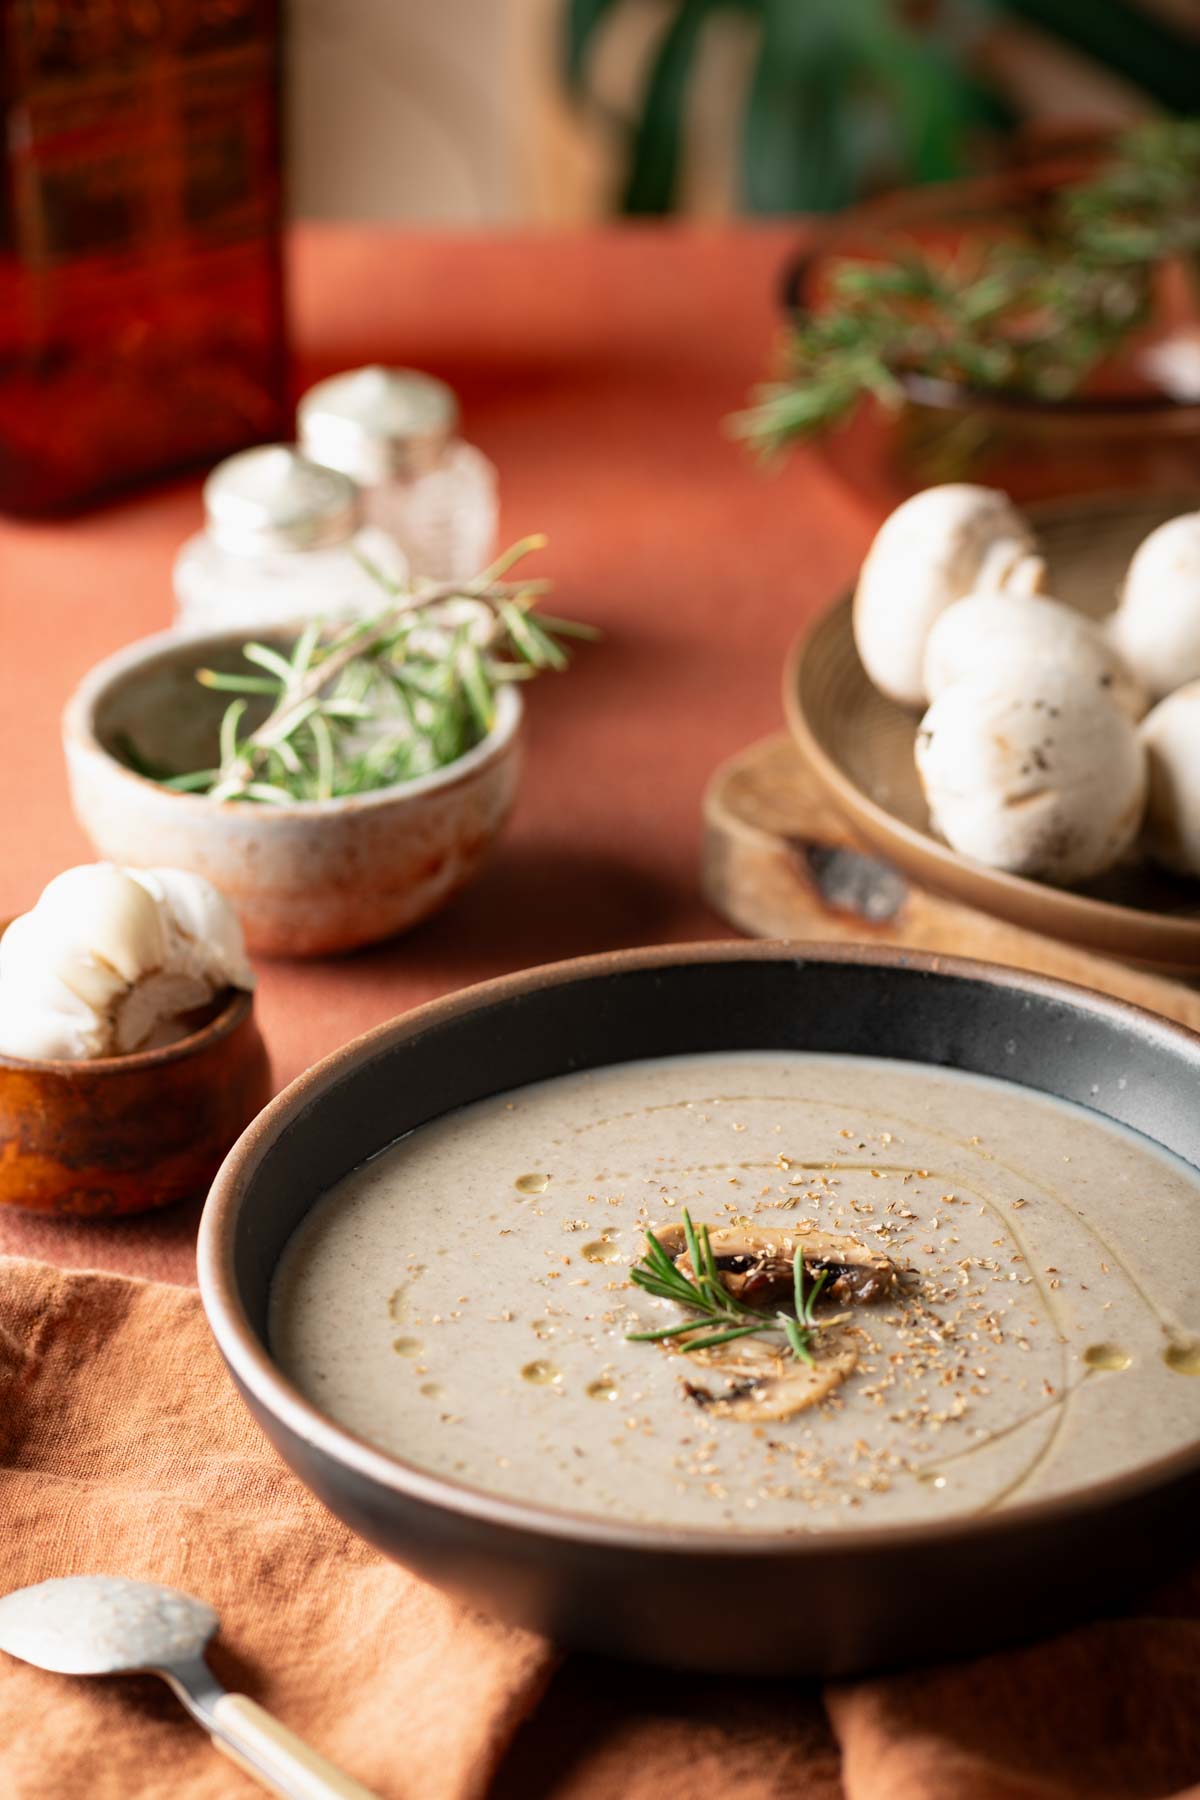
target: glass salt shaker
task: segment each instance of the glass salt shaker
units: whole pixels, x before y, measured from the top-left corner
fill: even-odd
[[[293,447],[279,444],[253,448],[226,459],[212,471],[203,488],[206,527],[183,543],[175,562],[174,577],[178,622],[190,629],[212,629],[275,625],[320,617],[332,620],[375,613],[387,604],[388,594],[362,564],[364,557],[390,581],[405,581],[408,572],[404,557],[387,533],[363,523],[362,499],[354,483],[341,472],[314,464]]]
[[[322,380],[302,397],[297,411],[301,447],[313,460],[351,475],[363,491],[367,519],[392,534],[407,557],[413,574],[439,581],[464,581],[480,572],[495,555],[497,520],[496,471],[484,453],[457,437],[458,405],[454,392],[442,381],[414,370],[370,367]]]

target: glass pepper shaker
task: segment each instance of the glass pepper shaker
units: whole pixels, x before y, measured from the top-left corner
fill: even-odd
[[[497,520],[496,471],[484,453],[455,436],[459,407],[453,391],[442,381],[414,370],[370,367],[322,380],[304,395],[297,410],[301,448],[315,461],[348,474],[362,488],[367,519],[391,534],[406,555],[413,574],[439,581],[463,581],[480,572],[495,555]]]
[[[387,593],[362,564],[364,557],[391,582],[408,577],[404,557],[387,533],[363,523],[361,497],[354,483],[341,472],[314,464],[292,446],[268,445],[239,453],[219,464],[206,479],[203,492],[206,525],[182,545],[173,568],[178,621],[188,629],[278,625],[317,617],[333,619],[379,612],[387,602]]]

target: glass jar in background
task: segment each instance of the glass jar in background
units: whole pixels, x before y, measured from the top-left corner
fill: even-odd
[[[348,474],[362,488],[367,519],[389,533],[403,550],[413,574],[439,581],[465,581],[485,567],[496,553],[497,489],[495,468],[482,452],[455,436],[459,407],[453,391],[443,382],[414,370],[371,367],[322,380],[304,395],[297,410],[301,448],[314,461]]]
[[[362,499],[353,481],[336,470],[316,465],[290,446],[268,445],[239,453],[216,466],[204,485],[205,528],[184,543],[175,561],[174,582],[179,623],[191,629],[254,628],[314,618],[334,619],[375,613],[387,603],[387,593],[363,565],[364,557],[390,581],[403,581],[408,573],[403,555],[385,531],[362,523]]]
[[[36,0],[0,0],[0,511],[32,515],[74,509],[133,482],[276,437],[286,428],[279,138],[280,0]]]

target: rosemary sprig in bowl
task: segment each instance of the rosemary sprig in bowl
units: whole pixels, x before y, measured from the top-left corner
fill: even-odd
[[[234,696],[221,719],[216,764],[196,771],[172,773],[149,767],[126,742],[129,763],[173,791],[268,805],[284,805],[373,793],[445,768],[483,740],[494,726],[497,691],[505,684],[568,666],[564,640],[597,636],[590,627],[535,611],[549,583],[537,579],[509,580],[509,571],[546,540],[535,536],[521,540],[471,582],[398,586],[370,567],[388,601],[377,615],[326,630],[317,621],[306,626],[289,649],[253,641],[242,646],[248,671],[196,670],[201,686]]]
[[[770,1332],[782,1332],[792,1356],[811,1365],[814,1361],[811,1348],[814,1335],[821,1328],[814,1315],[815,1305],[828,1274],[822,1270],[806,1288],[801,1248],[797,1246],[793,1258],[793,1288],[795,1316],[781,1311],[772,1313],[750,1306],[730,1293],[722,1283],[712,1249],[709,1226],[695,1226],[686,1208],[682,1215],[687,1252],[696,1278],[688,1278],[670,1257],[652,1231],[646,1233],[648,1247],[644,1258],[630,1270],[630,1280],[643,1291],[687,1309],[693,1316],[679,1323],[650,1331],[627,1333],[631,1342],[660,1342],[695,1333],[677,1347],[685,1353],[714,1348],[738,1339]]]
[[[914,236],[890,232],[880,254],[830,257],[824,304],[797,315],[784,343],[778,377],[756,389],[751,407],[730,420],[730,431],[769,455],[848,420],[865,400],[873,399],[894,414],[908,401],[936,403],[939,390],[965,397],[995,395],[1052,405],[1076,396],[1103,367],[1125,352],[1154,316],[1159,273],[1169,265],[1184,273],[1195,290],[1200,256],[1200,119],[1150,122],[1124,134],[1095,174],[1057,190],[1022,221],[1006,216],[993,227],[968,227],[956,249],[928,248]]]

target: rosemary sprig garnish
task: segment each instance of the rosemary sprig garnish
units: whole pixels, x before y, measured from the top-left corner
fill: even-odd
[[[657,1342],[703,1331],[679,1347],[684,1353],[713,1348],[744,1337],[782,1331],[793,1356],[812,1365],[811,1341],[819,1326],[814,1315],[815,1304],[827,1277],[827,1271],[820,1272],[806,1288],[801,1247],[793,1255],[794,1317],[784,1312],[770,1313],[748,1305],[730,1293],[721,1282],[707,1225],[695,1227],[686,1208],[682,1215],[685,1242],[695,1279],[682,1273],[653,1232],[647,1231],[647,1250],[642,1260],[630,1270],[630,1280],[645,1292],[688,1309],[697,1316],[653,1331],[627,1333],[629,1342]]]
[[[455,761],[484,737],[493,726],[498,686],[568,666],[563,640],[598,636],[590,627],[534,612],[547,581],[507,579],[511,569],[546,540],[530,536],[517,543],[472,581],[397,585],[363,561],[388,598],[378,615],[326,630],[318,621],[305,627],[289,650],[251,641],[241,651],[252,671],[197,670],[197,681],[212,690],[236,694],[221,719],[217,766],[193,772],[151,774],[175,791],[206,794],[213,799],[282,804],[366,793],[416,778]],[[152,772],[133,746],[126,746],[126,760],[142,774]]]
[[[870,396],[892,411],[920,394],[920,378],[1056,401],[1073,394],[1147,322],[1152,312],[1157,269],[1172,260],[1195,273],[1200,244],[1200,120],[1149,122],[1122,136],[1111,161],[1093,177],[1063,189],[1025,231],[972,235],[955,254],[925,250],[916,242],[900,244],[890,257],[840,260],[830,268],[828,299],[822,309],[799,319],[786,339],[779,378],[756,389],[753,406],[730,420],[730,430],[768,454],[844,421]]]

